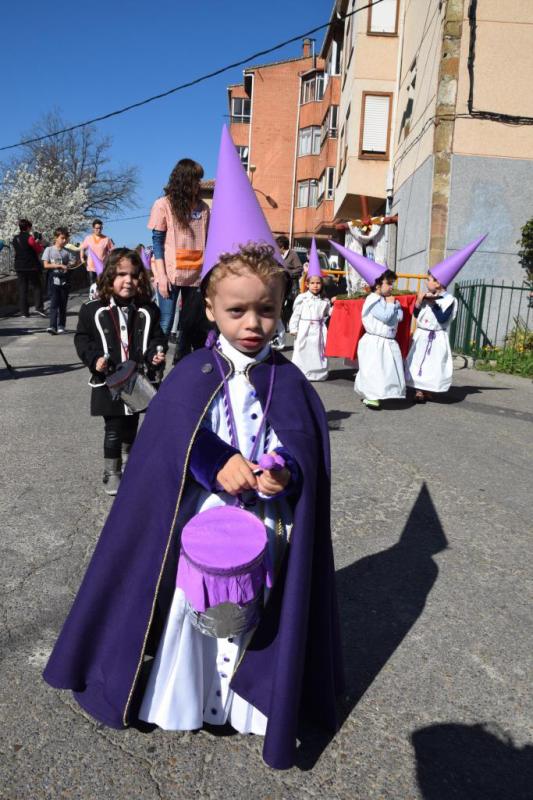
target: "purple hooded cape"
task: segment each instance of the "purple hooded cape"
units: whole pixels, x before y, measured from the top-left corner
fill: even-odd
[[[45,670],[44,679],[54,687],[73,690],[76,700],[89,714],[110,727],[121,728],[135,722],[140,699],[139,680],[145,652],[155,652],[159,625],[165,620],[174,591],[180,530],[191,512],[186,507],[187,485],[192,479],[187,469],[192,445],[206,411],[222,385],[212,352],[203,348],[178,363],[152,401],[129,460],[128,467],[82,583]],[[298,368],[276,353],[278,367],[268,420],[285,446],[298,463],[303,477],[302,489],[294,510],[294,525],[284,561],[260,623],[231,683],[232,688],[269,718],[262,756],[267,764],[280,770],[294,765],[297,727],[300,710],[332,731],[337,725],[335,696],[342,690],[342,669],[330,526],[330,482],[329,439],[325,412],[319,397]],[[249,377],[264,407],[268,391],[269,361],[251,367]],[[227,376],[233,371],[228,361]]]

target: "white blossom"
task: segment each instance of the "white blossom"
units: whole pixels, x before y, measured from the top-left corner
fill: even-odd
[[[87,227],[88,222],[85,210],[88,204],[88,191],[84,183],[73,186],[57,167],[42,165],[31,166],[24,163],[4,174],[0,191],[0,238],[8,242],[18,231],[18,218],[25,218],[32,221],[34,230],[42,233],[45,239],[52,240],[54,228],[60,226],[66,226],[72,235],[79,233]]]

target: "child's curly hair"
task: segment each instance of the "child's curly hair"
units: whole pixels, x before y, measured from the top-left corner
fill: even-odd
[[[117,269],[119,264],[122,259],[128,259],[136,269],[136,275],[139,280],[135,300],[142,302],[151,300],[152,295],[152,291],[149,278],[140,256],[136,251],[128,248],[115,248],[110,252],[105,261],[105,266],[103,271],[99,277],[97,282],[99,295],[100,299],[108,302],[113,296],[113,284],[117,274]]]
[[[204,296],[212,298],[215,292],[216,285],[219,280],[229,274],[237,275],[241,273],[243,269],[248,269],[266,283],[273,279],[282,279],[286,281],[287,273],[275,257],[273,247],[266,244],[259,244],[255,242],[250,242],[239,246],[238,251],[231,253],[222,253],[217,264],[210,272],[203,283],[202,288]]]

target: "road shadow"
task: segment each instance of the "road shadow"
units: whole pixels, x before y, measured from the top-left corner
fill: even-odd
[[[426,800],[531,800],[533,796],[533,744],[528,744],[521,748],[515,746],[511,739],[497,729],[490,730],[488,726],[481,724],[469,725],[450,723],[433,725],[417,730],[412,734],[411,741],[415,752],[417,777],[421,796]]]
[[[336,578],[343,643],[346,684],[345,693],[339,704],[339,729],[424,611],[427,598],[438,577],[438,567],[432,556],[447,549],[447,540],[427,487],[423,484],[399,540],[392,547],[361,559],[336,573]],[[305,771],[312,768],[332,737],[304,720],[299,736],[301,742],[296,765]]]
[[[341,380],[349,382],[353,384],[356,372],[355,368],[349,368],[333,369],[329,371],[328,378],[328,382]]]
[[[341,431],[345,429],[341,426],[341,421],[348,418],[352,416],[354,412],[350,412],[334,410],[331,410],[326,412],[328,427],[329,431]]]
[[[431,402],[445,405],[458,403],[464,401],[469,395],[476,394],[484,394],[485,392],[496,391],[511,391],[511,389],[507,387],[483,387],[466,385],[462,386],[456,385],[452,385],[450,389],[446,393],[434,394],[432,397]]]
[[[6,367],[0,367],[0,382],[9,379],[19,379],[39,377],[43,377],[71,372],[85,368],[81,361],[69,364],[28,365],[20,367],[15,364],[11,364],[13,371],[9,371]]]

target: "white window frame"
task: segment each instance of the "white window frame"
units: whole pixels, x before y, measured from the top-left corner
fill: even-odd
[[[231,100],[231,122],[244,123],[250,123],[251,115],[251,102],[250,98],[232,97]],[[235,110],[235,106],[237,103],[241,103],[241,112],[236,114]],[[248,107],[249,109],[248,113],[245,113],[244,108],[244,103],[248,103]]]
[[[239,158],[244,169],[248,172],[249,156],[249,149],[248,145],[236,145],[237,153],[238,151]]]
[[[298,181],[297,186],[297,208],[316,207],[318,196],[318,181],[315,179],[306,179],[308,180]]]
[[[301,88],[300,105],[303,105],[307,103],[319,101],[322,99],[324,92],[324,72],[316,72],[312,77],[304,78],[302,80]]]
[[[298,142],[298,157],[319,154],[320,150],[320,144],[321,128],[318,126],[309,126],[301,129],[300,128]]]
[[[359,151],[359,158],[365,159],[389,160],[392,101],[393,95],[387,92],[363,92],[362,99]]]
[[[371,5],[368,11],[368,15],[367,34],[374,36],[397,36],[398,30],[398,0],[382,0],[374,9]]]

